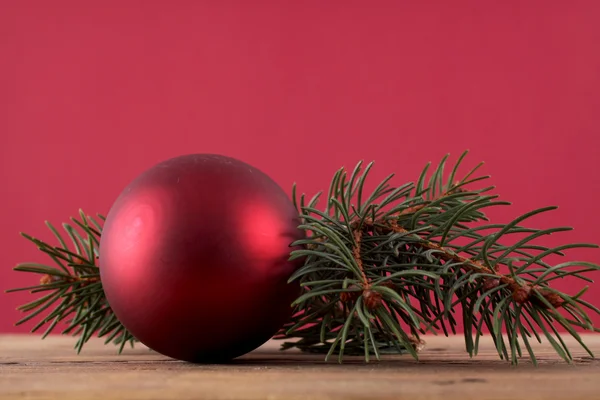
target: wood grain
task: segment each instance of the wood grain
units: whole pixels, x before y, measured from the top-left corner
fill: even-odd
[[[92,341],[78,357],[72,349],[75,340],[67,337],[50,337],[42,341],[36,336],[0,336],[0,399],[61,399],[65,400],[100,399],[267,399],[271,400],[286,399],[412,399],[476,400],[499,399],[589,400],[600,398],[600,362],[587,356],[573,341],[568,341],[576,362],[569,365],[558,359],[548,345],[537,345],[540,365],[537,369],[526,361],[514,368],[499,359],[490,340],[483,341],[479,356],[471,360],[465,353],[462,337],[447,338],[430,337],[418,363],[407,356],[393,356],[380,362],[364,363],[358,358],[349,358],[343,366],[333,362],[325,363],[321,356],[278,351],[278,343],[271,342],[250,354],[225,365],[195,365],[168,359],[140,346],[119,356],[112,346],[104,346],[101,341]],[[595,335],[584,338],[593,351],[600,354],[600,337]]]

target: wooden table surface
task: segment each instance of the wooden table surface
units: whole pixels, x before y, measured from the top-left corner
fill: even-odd
[[[499,359],[490,341],[484,341],[478,356],[472,360],[464,354],[462,338],[428,337],[419,363],[406,356],[397,356],[366,364],[356,357],[341,365],[334,362],[324,363],[321,356],[278,351],[278,343],[271,342],[252,353],[225,365],[195,365],[166,358],[139,346],[118,356],[113,346],[105,346],[99,341],[90,342],[79,357],[72,350],[74,339],[67,337],[50,337],[42,341],[36,336],[18,336],[0,336],[0,399],[46,399],[59,398],[64,400],[103,399],[270,399],[343,399],[347,400],[370,399],[421,399],[468,400],[504,399],[549,400],[600,399],[600,361],[587,357],[574,343],[570,347],[576,360],[570,365],[559,360],[547,345],[537,346],[541,366],[535,368],[527,361],[514,368]],[[600,356],[600,335],[584,337],[590,348]]]

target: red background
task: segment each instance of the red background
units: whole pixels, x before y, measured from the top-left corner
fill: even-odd
[[[541,241],[551,245],[568,240],[600,242],[597,223],[600,183],[597,179],[600,117],[600,1],[417,1],[384,2],[326,1],[116,1],[112,2],[50,1],[0,1],[0,248],[0,289],[35,283],[35,277],[10,271],[17,262],[45,260],[28,242],[18,236],[19,230],[48,239],[43,220],[61,223],[81,207],[90,212],[106,212],[122,188],[141,171],[163,159],[184,153],[211,152],[235,156],[264,170],[289,191],[294,180],[308,193],[326,187],[333,171],[342,165],[353,166],[359,159],[376,160],[375,179],[396,171],[398,183],[414,179],[427,161],[470,148],[469,165],[483,159],[503,199],[513,200],[516,205],[493,212],[500,222],[536,207],[557,203],[561,209],[535,221],[534,226],[571,225],[577,230]],[[31,296],[0,294],[0,332],[29,329],[12,327],[18,316],[14,307]],[[570,258],[600,262],[600,251],[572,251]],[[587,297],[600,304],[600,289],[594,288]]]

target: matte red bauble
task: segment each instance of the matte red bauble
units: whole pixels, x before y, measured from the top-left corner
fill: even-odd
[[[140,341],[155,351],[177,359],[194,362],[211,362],[228,360],[249,352],[264,343],[285,323],[291,312],[290,304],[299,293],[298,286],[288,284],[287,280],[298,265],[288,261],[292,242],[303,237],[303,232],[298,229],[298,213],[284,191],[264,173],[243,162],[223,156],[202,154],[178,157],[158,164],[135,179],[120,195],[107,216],[100,245],[100,263],[101,277],[108,302],[123,325]]]

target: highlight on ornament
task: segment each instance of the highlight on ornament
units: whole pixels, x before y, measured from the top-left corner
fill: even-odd
[[[505,224],[490,222],[484,212],[491,207],[509,206],[486,183],[489,176],[476,175],[483,163],[462,172],[466,151],[451,166],[446,155],[431,172],[429,163],[415,181],[396,185],[391,174],[369,191],[368,175],[374,165],[359,163],[351,170],[342,168],[335,173],[328,190],[309,198],[293,189],[291,198],[265,173],[241,161],[220,155],[194,154],[169,159],[143,172],[124,189],[106,216],[89,216],[82,211],[60,230],[45,222],[56,238],[55,244],[22,234],[50,259],[48,264],[21,263],[14,270],[37,275],[38,284],[8,291],[27,291],[42,296],[18,308],[26,315],[16,324],[35,321],[32,332],[44,330],[43,337],[58,329],[78,338],[75,346],[78,352],[94,335],[118,346],[119,352],[138,341],[163,355],[190,362],[223,362],[250,352],[272,338],[282,341],[281,350],[294,349],[330,357],[361,356],[367,361],[395,354],[409,354],[417,359],[428,334],[454,334],[463,327],[466,352],[475,357],[482,335],[492,335],[499,357],[516,365],[522,357],[537,363],[532,342],[548,341],[567,363],[573,359],[562,335],[570,335],[593,357],[578,333],[582,330],[597,332],[588,313],[600,313],[598,308],[584,300],[588,285],[575,293],[565,293],[552,286],[559,278],[592,282],[587,273],[599,270],[599,265],[584,261],[549,262],[566,256],[569,249],[599,247],[589,243],[569,243],[554,247],[543,246],[543,237],[566,230],[570,227],[535,228],[535,220],[557,207],[543,207],[516,217]]]

